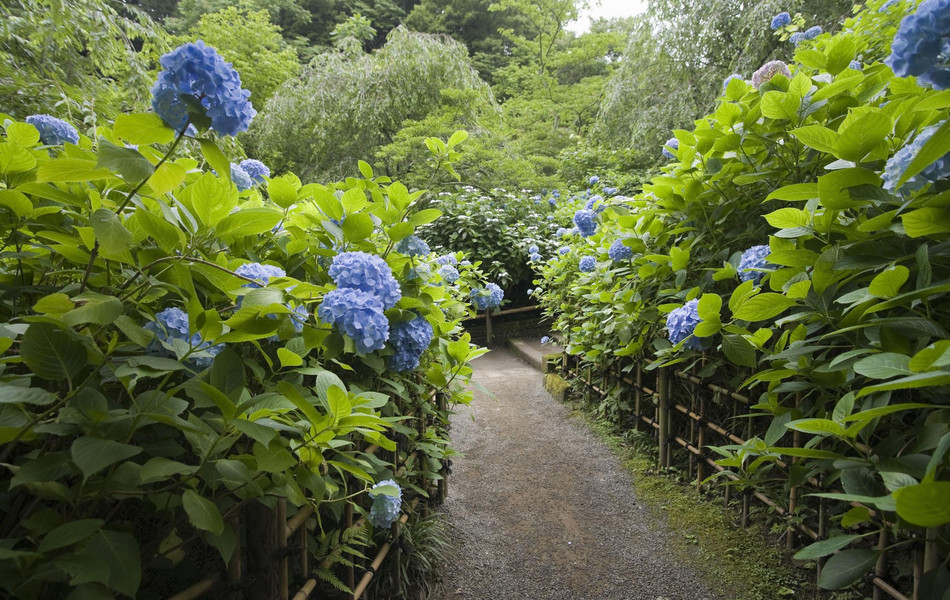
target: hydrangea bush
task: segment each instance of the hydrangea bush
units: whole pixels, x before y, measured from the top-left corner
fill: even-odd
[[[944,29],[934,33],[947,14],[947,2],[886,2],[871,0],[834,35],[818,32],[792,49],[786,61],[766,64],[749,81],[728,79],[714,111],[674,135],[680,145],[668,166],[628,202],[612,202],[602,214],[589,215],[591,236],[567,236],[576,256],[598,251],[600,260],[618,237],[633,251],[631,260],[608,264],[596,278],[579,272],[573,260],[540,262],[537,292],[571,353],[607,372],[633,368],[628,358],[653,360],[647,369],[671,366],[752,396],[750,436],[745,444],[717,448],[729,473],[784,507],[789,487],[800,487],[800,501],[791,520],[817,529],[818,504],[809,494],[825,493],[832,539],[802,549],[800,559],[824,559],[819,586],[840,590],[861,582],[882,554],[873,544],[882,530],[888,532],[889,579],[908,592],[914,556],[905,549],[927,534],[946,541],[950,513],[942,508],[950,494],[950,429],[947,418],[950,377],[950,318],[945,309],[950,269],[942,248],[950,241],[950,209],[946,208],[950,128],[942,81]],[[936,594],[950,576],[945,566],[931,562],[921,579],[919,594]],[[610,396],[602,412],[620,417],[624,408]],[[802,442],[792,449],[793,434]]]
[[[420,494],[419,480],[438,481],[440,462],[453,454],[446,434],[447,414],[429,399],[434,390],[446,395],[450,404],[469,401],[470,361],[482,353],[459,326],[472,312],[470,292],[483,286],[478,269],[451,256],[452,271],[408,280],[409,271],[436,258],[400,253],[393,248],[440,214],[420,206],[424,197],[360,164],[364,177],[336,183],[303,183],[292,173],[273,175],[263,163],[226,156],[223,137],[244,130],[255,114],[237,74],[210,48],[195,42],[165,55],[154,91],[155,113],[123,115],[94,129],[95,137],[81,136],[71,124],[38,115],[22,122],[0,114],[0,229],[17,250],[0,255],[0,274],[5,292],[0,302],[0,460],[7,474],[0,495],[6,518],[0,543],[0,595],[22,598],[165,597],[225,568],[236,540],[232,520],[247,504],[285,499],[290,507],[313,506],[322,523],[311,548],[340,549],[341,538],[331,536],[347,504],[367,514],[354,496],[379,482],[369,519],[379,526],[398,517],[400,487]],[[357,450],[372,444],[403,461],[411,450],[420,454],[412,475],[396,478],[393,463]],[[423,428],[405,427],[407,420],[425,419]],[[331,570],[318,575],[333,582]]]

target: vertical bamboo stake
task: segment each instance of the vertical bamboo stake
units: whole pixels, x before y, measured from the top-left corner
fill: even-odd
[[[877,548],[880,552],[875,568],[875,576],[880,578],[884,577],[886,571],[887,557],[885,550],[887,546],[887,527],[883,526],[880,533]],[[883,590],[877,586],[873,586],[873,600],[884,600]]]
[[[641,389],[642,383],[642,371],[640,363],[638,361],[636,371],[636,376],[635,395],[634,399],[635,403],[634,412],[634,429],[639,432],[639,427],[641,412],[641,399],[642,393]]]
[[[668,403],[669,399],[668,394],[668,376],[666,368],[660,368],[658,374],[658,386],[657,384],[659,399],[658,411],[659,427],[658,433],[659,441],[659,454],[660,468],[666,469],[670,466],[668,444],[669,426]]]
[[[347,586],[350,590],[354,589],[356,584],[355,577],[355,569],[354,564],[350,564],[347,568],[346,573],[346,582]],[[345,520],[347,529],[350,529],[353,525],[353,505],[348,501],[345,508]]]
[[[248,554],[247,559],[248,583],[244,593],[244,598],[278,598],[280,591],[277,562],[275,559],[281,548],[278,537],[278,529],[286,532],[286,521],[278,524],[274,510],[261,503],[252,503],[246,507],[245,518],[247,536],[250,542],[247,547]]]
[[[486,340],[487,338],[486,346],[490,348],[492,341],[492,329],[491,308],[487,309],[485,314],[486,330]]]
[[[289,596],[289,557],[287,551],[288,547],[287,520],[287,510],[286,499],[280,498],[277,502],[277,510],[276,508],[277,521],[278,549],[280,553],[279,572],[279,600],[288,600]]]
[[[749,524],[750,496],[749,490],[743,490],[742,497],[742,527],[747,528]]]
[[[301,551],[300,562],[301,574],[302,578],[307,578],[309,575],[309,568],[308,559],[309,561],[308,536],[306,521],[300,525],[300,527],[297,532],[299,538],[298,543]]]
[[[795,512],[797,507],[798,491],[798,487],[791,487],[789,491],[789,498],[788,515],[789,519],[794,518]],[[796,546],[797,540],[795,527],[790,522],[787,529],[786,546],[788,549],[792,549]],[[801,447],[801,433],[794,429],[792,447],[797,448]],[[796,411],[800,408],[801,394],[795,394],[795,407]],[[795,465],[799,459],[793,456],[790,462],[791,466]]]
[[[827,539],[827,517],[826,498],[819,498],[819,520],[818,527],[819,539]],[[816,560],[816,582],[820,577],[823,563],[823,559],[820,558]],[[819,491],[823,491],[823,481],[819,475]]]
[[[697,458],[697,467],[696,488],[698,492],[701,491],[704,472],[704,464],[703,455]],[[705,425],[700,421],[698,428],[698,435],[697,446],[700,451],[704,452],[705,440]],[[705,394],[700,390],[699,400],[700,398],[699,415],[705,420]]]
[[[689,444],[695,447],[696,439],[696,421],[689,416]],[[688,479],[692,479],[694,471],[698,462],[698,458],[695,454],[688,452],[689,459],[688,468]],[[690,409],[694,411],[696,407],[695,405],[698,386],[693,383],[690,387]]]
[[[441,477],[438,483],[438,491],[440,502],[446,502],[448,490],[447,486],[448,468],[443,460]],[[437,398],[438,405],[440,412],[447,412],[447,403],[445,394],[440,393]],[[428,511],[428,504],[426,509]]]
[[[234,549],[228,563],[228,581],[233,584],[240,584],[242,576],[242,554],[241,549],[242,543],[242,534],[240,517],[237,514],[228,520],[234,532],[236,541]],[[236,590],[227,596],[233,600],[238,599],[242,596],[240,591]]]
[[[936,544],[937,534],[937,528],[928,528],[926,531],[924,553],[924,557],[923,572],[925,573],[936,568],[939,564],[939,556]]]
[[[913,598],[918,599],[918,591],[920,580],[923,574],[924,553],[919,543],[914,543],[914,554],[913,581]]]

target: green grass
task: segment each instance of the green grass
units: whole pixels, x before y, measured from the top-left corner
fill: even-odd
[[[769,531],[764,509],[753,510],[754,520],[746,530],[739,525],[741,511],[736,507],[725,507],[721,493],[705,494],[696,491],[694,482],[686,483],[677,471],[662,472],[657,469],[656,447],[648,434],[619,430],[616,425],[599,418],[592,412],[591,407],[571,400],[568,393],[568,401],[575,415],[584,419],[595,434],[620,458],[625,469],[631,474],[636,494],[654,517],[666,524],[674,552],[683,564],[688,565],[701,575],[709,588],[722,598],[733,600],[774,600],[782,598],[815,598],[814,571],[796,568],[791,562],[790,555],[780,548],[777,536]],[[547,375],[545,384],[555,397],[567,386],[567,382],[554,375]]]

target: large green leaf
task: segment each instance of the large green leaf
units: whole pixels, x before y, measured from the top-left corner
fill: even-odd
[[[135,184],[149,178],[154,173],[154,166],[136,150],[117,146],[106,140],[100,140],[97,167],[106,168],[118,173],[120,177],[128,183]]]
[[[100,208],[93,213],[90,220],[92,227],[100,246],[100,251],[103,256],[111,257],[127,252],[132,248],[133,237],[130,231],[121,223],[117,214],[111,210]]]
[[[139,546],[134,536],[128,533],[105,530],[101,530],[95,535],[87,548],[87,552],[94,556],[105,560],[109,568],[108,584],[112,588],[134,599],[140,583],[142,573]]]
[[[219,222],[215,229],[219,235],[231,238],[252,235],[257,235],[271,230],[283,217],[282,213],[266,208],[246,208],[233,213]]]
[[[198,494],[195,490],[188,489],[182,494],[182,503],[191,523],[196,527],[216,535],[220,535],[224,529],[224,522],[220,512],[214,503]]]
[[[105,522],[100,519],[82,519],[80,520],[67,522],[48,533],[42,540],[38,548],[38,552],[45,553],[60,548],[68,546],[80,541],[87,539],[101,529]]]
[[[21,357],[34,374],[41,378],[53,381],[71,380],[87,366],[87,354],[84,346],[65,331],[49,323],[37,322],[30,325],[23,337],[20,346]]]
[[[765,320],[773,318],[786,310],[796,303],[782,294],[772,293],[761,293],[746,300],[734,313],[734,317],[739,320],[743,320],[752,322]]]
[[[838,551],[857,539],[861,539],[861,535],[850,534],[837,536],[816,542],[798,551],[793,557],[797,560],[810,560],[823,557]]]
[[[131,144],[139,145],[158,144],[166,144],[172,142],[175,136],[175,131],[166,126],[162,119],[152,112],[143,114],[124,114],[117,117],[114,124],[114,131],[116,135]]]
[[[910,178],[916,175],[940,158],[950,152],[950,121],[944,121],[940,127],[924,144],[916,154],[898,181],[895,187],[899,188],[905,184]]]
[[[865,114],[851,122],[841,133],[837,146],[837,157],[856,162],[862,162],[868,154],[883,142],[891,132],[893,125],[891,118],[884,112],[880,110]]]
[[[73,461],[80,469],[86,478],[116,463],[136,455],[142,452],[142,448],[113,440],[84,436],[73,441],[71,448],[71,456]]]
[[[822,589],[834,590],[843,589],[855,583],[874,566],[879,555],[879,551],[868,549],[854,549],[850,550],[844,550],[830,558],[827,563],[823,566],[818,583]]]

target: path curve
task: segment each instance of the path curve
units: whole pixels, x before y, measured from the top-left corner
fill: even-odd
[[[452,443],[465,456],[454,461],[446,507],[459,555],[447,566],[442,600],[715,600],[694,572],[676,563],[665,536],[665,530],[634,497],[630,478],[611,451],[543,389],[543,375],[505,350],[498,349],[475,361],[475,380],[496,395],[497,401],[480,392],[470,407],[462,407],[453,418]]]

